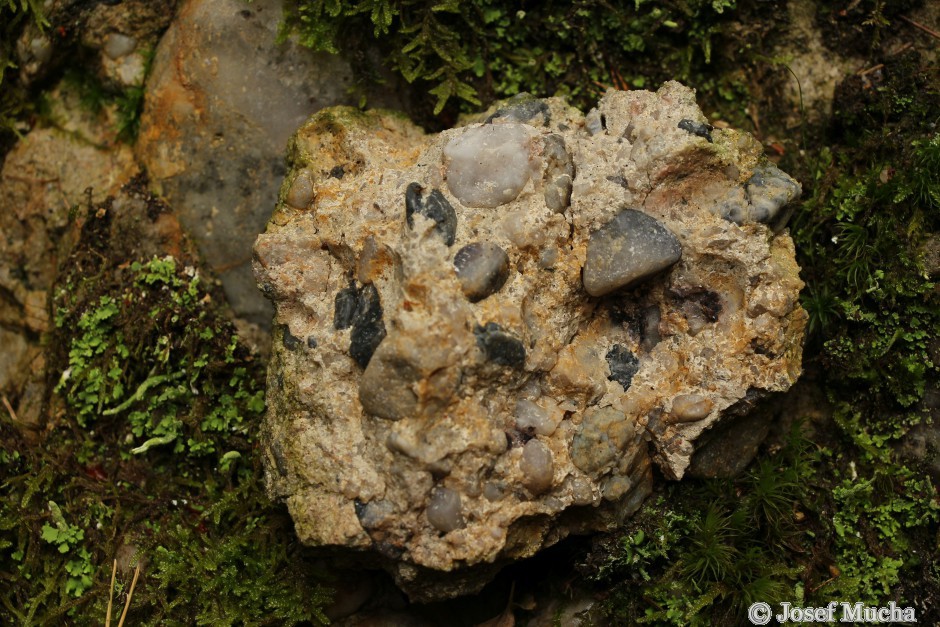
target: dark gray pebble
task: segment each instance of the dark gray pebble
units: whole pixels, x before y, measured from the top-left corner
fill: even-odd
[[[582,278],[585,289],[591,296],[600,296],[621,288],[637,284],[653,276],[676,263],[680,259],[682,249],[678,240],[664,225],[654,218],[637,210],[625,209],[590,236]]]
[[[489,361],[521,370],[525,364],[525,349],[521,341],[503,330],[497,323],[489,322],[482,326],[477,325],[474,331],[477,343]]]
[[[472,302],[477,302],[500,290],[507,280],[509,273],[509,258],[506,252],[499,246],[490,242],[474,242],[460,249],[454,257],[454,266],[464,294]]]
[[[639,371],[639,359],[628,349],[624,345],[616,344],[610,348],[606,355],[606,360],[608,364],[610,372],[608,379],[619,383],[625,391],[630,388],[634,375]]]
[[[406,190],[406,219],[408,226],[413,228],[413,215],[417,213],[435,222],[435,229],[441,236],[447,246],[453,245],[456,236],[457,222],[456,212],[445,196],[438,189],[433,189],[428,193],[424,193],[424,188],[417,182],[410,184]]]
[[[363,287],[360,292],[359,305],[352,326],[349,351],[350,355],[362,369],[366,367],[376,349],[386,335],[386,331],[383,319],[383,312],[378,292],[372,284]]]
[[[503,106],[485,120],[485,123],[490,123],[497,119],[505,119],[513,122],[528,123],[541,113],[543,125],[547,126],[550,122],[551,117],[547,103],[527,93],[522,93],[514,96]]]
[[[714,142],[710,133],[715,128],[708,124],[694,121],[690,119],[682,119],[678,124],[678,128],[697,136],[705,139],[710,143]]]

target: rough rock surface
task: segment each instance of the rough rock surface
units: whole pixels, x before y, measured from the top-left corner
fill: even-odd
[[[293,42],[277,43],[276,36],[284,5],[283,0],[187,0],[157,48],[149,81],[136,154],[158,190],[178,212],[182,223],[198,244],[202,254],[221,281],[229,303],[238,316],[265,327],[271,319],[270,305],[256,289],[251,269],[251,246],[270,216],[276,200],[279,182],[285,174],[283,155],[289,136],[308,116],[324,106],[355,103],[353,72],[345,59],[324,53],[315,54]],[[394,103],[386,99],[377,101],[384,107]]]
[[[510,101],[483,121],[429,136],[395,115],[336,108],[317,113],[296,133],[289,148],[291,166],[272,220],[255,245],[255,269],[261,288],[277,307],[275,343],[269,373],[265,439],[270,493],[286,500],[302,542],[369,552],[389,569],[412,598],[425,600],[466,593],[480,588],[502,563],[529,555],[569,534],[608,528],[633,513],[652,489],[652,461],[670,478],[681,479],[694,457],[696,440],[721,422],[724,411],[766,391],[787,390],[799,375],[806,314],[798,304],[799,281],[792,241],[780,224],[799,185],[763,159],[760,143],[742,131],[709,129],[691,90],[671,81],[657,91],[608,92],[586,117],[557,99]],[[604,288],[590,289],[590,263],[602,264]],[[772,193],[749,192],[755,177],[773,181]],[[468,256],[482,265],[467,280]],[[505,272],[491,245],[509,256]]]

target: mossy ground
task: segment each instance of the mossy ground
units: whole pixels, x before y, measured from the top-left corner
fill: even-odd
[[[624,624],[734,624],[744,622],[742,610],[751,600],[787,600],[806,605],[842,600],[916,605],[920,624],[939,623],[938,497],[929,472],[936,450],[912,459],[899,454],[912,429],[931,426],[926,394],[940,386],[940,296],[923,249],[940,231],[940,100],[938,71],[911,45],[900,51],[883,43],[908,37],[902,16],[919,2],[820,2],[816,18],[827,45],[859,55],[873,71],[848,76],[840,83],[832,116],[791,129],[792,107],[782,102],[787,62],[764,55],[786,37],[785,2],[690,0],[534,3],[381,0],[361,3],[291,0],[294,12],[285,24],[320,49],[355,47],[375,36],[395,68],[425,94],[411,114],[431,129],[450,124],[460,112],[523,89],[543,96],[561,92],[584,108],[607,86],[651,88],[669,77],[695,86],[707,115],[756,132],[782,166],[804,184],[804,196],[791,225],[807,287],[802,300],[811,317],[804,382],[793,397],[811,388],[828,401],[829,411],[805,412],[798,404],[784,407],[795,428],[772,442],[743,477],[725,481],[659,482],[658,492],[624,530],[587,546],[577,540],[550,554],[565,560],[547,584],[558,599],[581,589],[603,600],[594,611]],[[323,582],[308,554],[293,540],[290,519],[263,496],[255,440],[263,365],[241,346],[220,308],[221,296],[186,257],[132,258],[115,250],[107,205],[78,211],[86,222],[80,245],[61,274],[52,309],[57,327],[48,335],[50,388],[46,428],[32,438],[0,419],[0,620],[11,623],[86,624],[104,620],[112,558],[119,557],[118,607],[135,561],[145,570],[130,607],[133,623],[287,623],[321,619]],[[499,578],[498,606],[504,605],[512,580],[545,570],[540,558]],[[5,15],[34,3],[0,3]],[[517,601],[541,586],[518,584]],[[515,604],[519,618],[529,615],[530,603]]]
[[[113,558],[120,562],[116,590],[118,611],[123,605],[134,565],[140,564],[144,574],[133,595],[128,616],[132,624],[273,624],[326,620],[319,611],[327,596],[319,573],[292,537],[292,524],[284,509],[271,505],[263,491],[256,435],[263,406],[263,366],[243,347],[224,312],[221,294],[186,253],[140,258],[127,255],[141,234],[114,223],[116,211],[110,200],[99,206],[75,209],[81,230],[77,245],[62,266],[51,303],[56,324],[46,341],[50,394],[45,429],[29,437],[6,420],[0,422],[3,444],[0,459],[4,480],[0,488],[0,618],[4,624],[101,624],[106,615]],[[126,191],[147,203],[137,221],[156,221],[168,208],[146,192],[146,182],[138,179]]]

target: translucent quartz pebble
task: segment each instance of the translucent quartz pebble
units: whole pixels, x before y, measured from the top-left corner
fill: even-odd
[[[801,192],[801,185],[791,177],[772,164],[768,164],[757,168],[746,184],[746,191],[750,206],[750,220],[767,223],[774,220],[781,209],[797,198]]]
[[[549,436],[555,431],[563,413],[553,403],[551,409],[547,409],[532,401],[525,399],[520,399],[515,405],[515,425],[518,430],[525,433]]]
[[[506,252],[499,246],[490,242],[474,242],[460,249],[454,257],[454,266],[464,294],[471,302],[477,302],[491,295],[499,290],[507,280],[509,273],[509,258]]]
[[[551,450],[543,443],[535,438],[527,442],[523,448],[523,454],[520,463],[520,469],[523,474],[523,484],[534,494],[539,494],[549,489],[553,479],[553,462]]]
[[[449,488],[438,487],[433,490],[428,504],[426,513],[429,523],[438,530],[446,533],[464,527],[465,523],[461,511],[461,498],[459,493]]]
[[[633,285],[675,264],[681,258],[681,245],[674,235],[657,220],[639,211],[627,209],[622,211],[609,222],[590,236],[582,279],[585,290],[592,296],[601,296],[622,287]]]
[[[445,158],[447,186],[451,193],[463,204],[469,207],[492,208],[515,200],[530,178],[531,168],[529,153],[530,135],[523,124],[507,123],[496,125],[492,124],[469,128],[446,144],[443,150]]]

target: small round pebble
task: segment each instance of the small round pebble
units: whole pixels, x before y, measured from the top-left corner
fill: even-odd
[[[699,394],[693,393],[677,395],[673,400],[671,413],[674,419],[679,422],[687,422],[701,420],[709,415],[713,406],[713,402],[709,399]]]
[[[118,33],[111,33],[105,38],[104,48],[104,52],[110,59],[115,60],[129,54],[135,50],[137,43],[136,38]]]
[[[468,129],[450,141],[444,148],[447,186],[451,193],[464,205],[469,207],[492,208],[514,201],[528,181],[532,170],[529,153],[529,133],[523,124],[508,123],[496,125],[491,124]]]
[[[461,498],[459,493],[449,488],[437,487],[432,492],[426,512],[429,523],[438,530],[445,533],[464,527],[465,523],[461,511]]]
[[[460,249],[454,257],[454,266],[463,292],[470,302],[477,302],[499,291],[505,283],[509,274],[509,258],[506,252],[499,246],[490,242],[474,242]]]
[[[523,484],[534,494],[541,494],[550,488],[553,480],[554,468],[551,450],[543,443],[535,438],[525,443],[519,469],[523,472]]]

